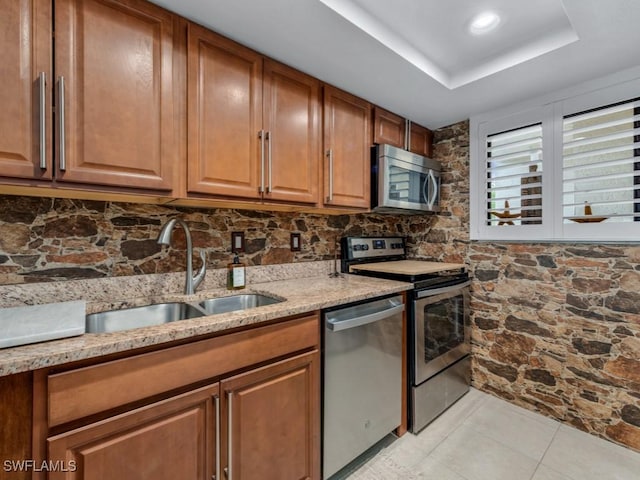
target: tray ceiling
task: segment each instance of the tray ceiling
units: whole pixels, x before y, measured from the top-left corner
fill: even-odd
[[[640,2],[636,0],[414,0],[186,0],[153,0],[154,2],[263,53],[433,129],[468,118],[472,115],[563,89],[616,72],[640,66],[640,58],[637,47],[640,43]],[[486,10],[497,12],[502,19],[498,28],[482,36],[469,34],[468,27],[475,14]]]

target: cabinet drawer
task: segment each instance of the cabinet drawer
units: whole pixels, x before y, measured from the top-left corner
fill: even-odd
[[[99,364],[48,376],[48,426],[55,426],[166,392],[291,353],[317,346],[319,342],[318,314],[305,317],[174,347]]]

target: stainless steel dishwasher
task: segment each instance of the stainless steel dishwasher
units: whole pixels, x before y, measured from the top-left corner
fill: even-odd
[[[402,356],[402,313],[405,308],[400,295],[325,311],[324,317],[323,394],[323,478],[327,479],[394,430],[401,422]]]

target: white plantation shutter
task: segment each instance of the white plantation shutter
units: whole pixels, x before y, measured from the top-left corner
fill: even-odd
[[[528,101],[524,109],[508,108],[470,118],[471,137],[470,234],[472,240],[603,242],[640,242],[640,76],[603,87],[599,82],[594,90],[572,96],[562,96],[553,100],[545,97],[537,104]],[[513,218],[501,218],[506,210],[505,202],[509,203],[508,210]]]
[[[634,222],[640,222],[640,99],[635,99],[575,114],[564,116],[562,126],[562,219],[564,223],[583,222],[593,222],[601,219],[608,224]],[[591,215],[585,215],[585,204],[590,207]]]
[[[488,227],[542,224],[542,199],[543,187],[542,182],[543,162],[543,130],[541,122],[512,130],[488,135],[486,141],[485,175],[486,187],[484,198],[486,199],[485,222]]]

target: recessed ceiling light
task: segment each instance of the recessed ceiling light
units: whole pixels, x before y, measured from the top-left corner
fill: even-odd
[[[472,20],[469,25],[469,32],[475,35],[479,35],[487,33],[495,29],[499,25],[501,20],[499,15],[494,12],[488,11],[479,14],[475,16]]]

